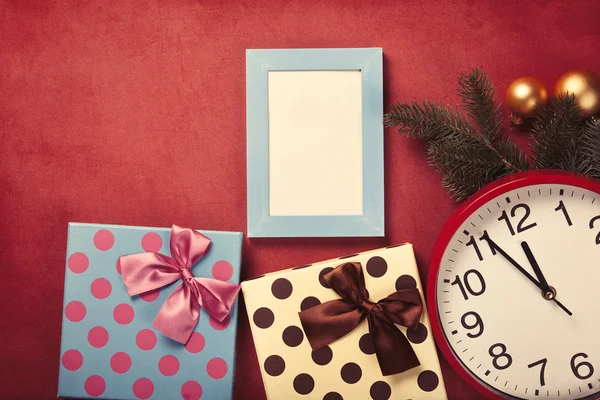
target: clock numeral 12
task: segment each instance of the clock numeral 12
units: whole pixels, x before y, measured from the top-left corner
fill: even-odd
[[[523,226],[529,216],[531,212],[530,207],[526,204],[521,203],[517,204],[511,209],[510,214],[513,219],[516,215],[516,210],[520,208],[524,209],[525,211],[524,215],[520,220],[517,225],[517,233],[520,233],[526,230],[538,226],[535,222],[525,226]],[[497,221],[505,221],[510,232],[513,237],[516,234],[509,217],[505,209]]]
[[[542,387],[545,386],[545,379],[544,375],[547,362],[547,357],[542,359],[528,365],[527,367],[530,368],[540,365],[541,365],[540,376],[540,384]]]

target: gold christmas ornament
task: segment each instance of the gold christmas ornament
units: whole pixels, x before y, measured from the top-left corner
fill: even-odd
[[[531,76],[523,76],[513,81],[509,86],[506,93],[506,101],[508,106],[512,113],[511,118],[511,122],[518,125],[522,124],[526,118],[531,118],[539,111],[546,106],[548,99],[548,93],[541,81]]]
[[[561,76],[556,83],[554,89],[554,95],[559,96],[567,93],[575,95],[575,100],[582,109],[582,116],[585,118],[590,117],[600,112],[600,76],[593,72],[588,70],[571,70]]]

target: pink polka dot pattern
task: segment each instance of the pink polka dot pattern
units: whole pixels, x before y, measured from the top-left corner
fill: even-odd
[[[210,377],[214,379],[222,379],[227,374],[228,368],[227,363],[223,359],[219,358],[212,358],[207,364],[207,372]]]
[[[88,333],[88,341],[90,345],[96,348],[100,348],[106,345],[109,339],[109,335],[106,329],[100,326],[96,326],[91,329]]]
[[[152,330],[148,329],[140,330],[136,336],[136,343],[139,348],[146,351],[150,350],[154,348],[157,342],[157,336]]]
[[[113,317],[116,322],[122,325],[127,325],[133,320],[134,316],[134,311],[132,307],[127,304],[123,303],[116,306],[113,312]]]
[[[224,330],[229,326],[230,322],[230,317],[229,315],[221,322],[220,322],[212,317],[209,318],[209,322],[213,329],[221,331],[222,330]]]
[[[141,244],[143,249],[147,252],[159,252],[162,246],[162,239],[157,233],[153,232],[149,232],[142,237]]]
[[[86,312],[86,308],[84,304],[79,301],[71,301],[66,305],[65,310],[65,315],[69,321],[74,322],[79,322],[85,318]]]
[[[131,359],[127,353],[122,352],[118,352],[113,355],[110,360],[110,365],[112,370],[117,373],[121,374],[127,372],[131,367],[132,363]]]
[[[191,380],[186,382],[182,385],[181,391],[181,395],[184,400],[199,400],[202,396],[203,391],[201,385],[195,381]]]
[[[179,360],[175,356],[171,355],[167,355],[162,357],[159,361],[158,366],[159,370],[163,375],[168,376],[172,376],[176,374],[179,370]]]
[[[156,289],[145,293],[140,294],[140,298],[146,302],[152,302],[159,298],[160,293],[160,289]]]
[[[227,281],[233,276],[233,268],[229,261],[221,260],[216,262],[213,266],[212,271],[213,277],[218,280]]]
[[[121,275],[122,275],[120,259],[117,259],[116,265],[116,269],[120,276]]]
[[[68,259],[67,263],[69,268],[73,273],[80,274],[86,271],[89,266],[89,261],[88,257],[84,254],[80,252],[76,252],[71,255]]]
[[[105,381],[101,376],[97,375],[92,375],[86,379],[84,384],[84,388],[87,394],[91,396],[96,397],[102,395],[106,389],[106,385]]]
[[[91,292],[94,297],[98,299],[104,299],[108,297],[112,291],[112,287],[110,283],[107,279],[103,278],[97,278],[92,282],[91,287]]]
[[[114,236],[109,230],[103,229],[95,233],[93,240],[95,246],[98,250],[105,251],[109,250],[114,244]]]
[[[134,395],[139,399],[145,400],[151,397],[154,391],[154,386],[151,380],[144,378],[138,378],[134,383],[132,389]]]
[[[193,332],[186,345],[185,346],[186,350],[190,352],[191,353],[198,353],[203,350],[203,349],[205,345],[205,341],[204,336],[197,332]]]
[[[76,350],[72,349],[67,351],[63,354],[62,361],[64,368],[70,371],[75,371],[79,369],[83,364],[83,357],[81,353]]]

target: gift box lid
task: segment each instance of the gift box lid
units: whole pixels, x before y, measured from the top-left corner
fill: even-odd
[[[363,321],[358,327],[342,338],[321,349],[312,350],[300,321],[299,312],[331,300],[340,299],[339,295],[330,289],[323,276],[341,263],[352,262],[361,263],[371,301],[376,302],[401,289],[418,288],[424,306],[423,292],[411,243],[403,244],[297,267],[260,276],[242,283],[242,289],[267,396],[270,400],[299,399],[349,400],[358,399],[386,400],[391,399],[446,399],[446,394],[438,358],[425,307],[418,327],[412,330],[396,325],[408,338],[420,362],[420,366],[395,375],[383,376],[376,357],[367,321]]]
[[[166,400],[186,398],[219,399],[231,399],[235,358],[235,340],[237,328],[237,299],[228,317],[222,322],[216,321],[201,308],[199,320],[188,342],[184,345],[165,336],[152,327],[153,321],[166,299],[181,282],[181,279],[159,289],[137,296],[129,296],[124,285],[118,260],[120,256],[143,252],[158,252],[170,256],[170,228],[158,228],[95,224],[69,223],[59,375],[58,397],[130,399],[146,398]],[[194,276],[239,283],[241,260],[242,234],[238,232],[198,231],[211,239],[209,251],[190,269]]]

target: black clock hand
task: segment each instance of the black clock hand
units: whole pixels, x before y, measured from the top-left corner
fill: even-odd
[[[551,289],[534,256],[527,242],[521,242],[521,246],[538,280],[539,280],[540,286],[544,296],[547,300],[551,300],[555,295],[555,291]]]
[[[511,257],[502,249],[491,239],[486,230],[479,240],[486,240],[492,251],[493,252],[497,251],[499,253],[515,267],[525,276],[541,290],[542,290],[540,283]],[[562,309],[570,316],[572,316],[572,312],[565,307],[562,303],[555,298],[551,299]]]

